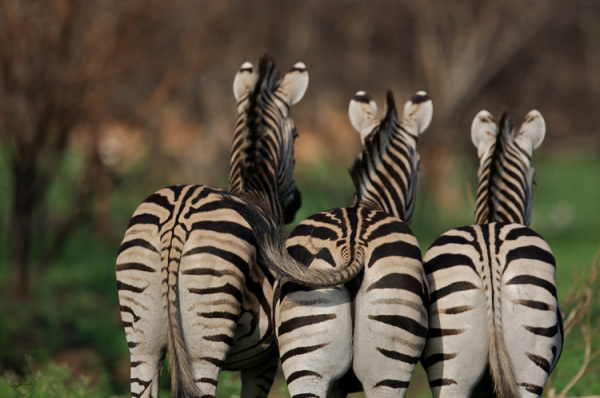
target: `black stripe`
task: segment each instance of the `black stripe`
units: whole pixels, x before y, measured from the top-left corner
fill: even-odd
[[[416,336],[425,338],[427,335],[427,327],[422,325],[416,321],[408,317],[400,315],[369,315],[369,319],[379,322],[402,329]]]
[[[328,345],[330,343],[322,343],[324,344],[312,345],[314,346],[299,347],[288,351],[284,353],[281,357],[281,361],[282,363],[291,358],[295,356],[313,352]]]
[[[313,315],[296,317],[281,323],[278,329],[278,335],[280,336],[286,333],[290,332],[294,330],[302,327],[320,323],[337,318],[337,314],[324,314],[320,315]]]
[[[531,246],[523,246],[512,250],[507,254],[506,259],[506,270],[512,261],[517,260],[528,259],[541,261],[551,265],[555,268],[555,260],[553,254],[537,246],[529,245]]]
[[[120,312],[130,313],[133,317],[135,323],[136,322],[140,319],[142,319],[138,316],[137,316],[131,307],[121,305],[120,308]]]
[[[144,264],[136,262],[129,262],[125,263],[117,264],[116,270],[117,272],[121,271],[130,270],[137,270],[145,272],[149,272],[151,273],[156,272],[156,270]]]
[[[408,388],[409,384],[409,381],[394,380],[390,379],[386,379],[376,383],[374,387],[388,387],[396,389],[403,389]]]
[[[530,228],[526,227],[517,227],[519,228],[514,228],[512,229],[506,234],[505,241],[514,240],[518,239],[518,238],[526,236],[531,237],[535,237],[542,238],[537,233]]]
[[[470,257],[462,254],[448,253],[442,253],[429,260],[424,264],[425,271],[428,275],[439,270],[448,268],[456,266],[466,266],[470,267],[473,271],[477,273],[474,263]]]
[[[434,243],[429,247],[431,248],[439,246],[443,246],[447,244],[468,245],[474,244],[467,238],[463,236],[451,235],[442,235],[434,241]]]
[[[144,239],[137,238],[139,239],[133,239],[122,243],[119,250],[118,254],[120,254],[126,250],[133,247],[140,247],[146,249],[147,249],[153,252],[158,253],[158,250],[147,241]]]
[[[293,233],[293,237],[302,236],[308,236],[319,239],[326,240],[334,240],[338,239],[338,235],[335,231],[328,227],[322,226],[316,226],[304,224],[300,224],[294,228]]]
[[[433,354],[426,358],[421,358],[421,363],[425,369],[427,369],[432,366],[440,362],[452,359],[458,356],[458,353],[435,353],[437,354]]]
[[[552,294],[553,297],[556,297],[556,287],[551,283],[543,279],[534,276],[528,275],[519,275],[509,280],[505,285],[511,285],[515,284],[518,285],[522,285],[527,284],[537,286],[543,288]]]
[[[396,241],[392,242],[386,243],[377,246],[372,252],[369,262],[368,267],[369,268],[376,262],[381,258],[390,257],[406,257],[414,259],[421,260],[421,252],[419,247],[402,241]]]
[[[408,291],[420,297],[423,302],[425,302],[424,291],[424,287],[422,282],[411,275],[396,273],[388,274],[378,280],[369,286],[366,291],[368,292],[375,289],[400,289]]]
[[[530,353],[526,353],[525,355],[534,363],[548,374],[550,373],[550,363],[544,358],[540,356]]]
[[[437,379],[429,382],[430,389],[431,388],[446,386],[454,384],[458,384],[457,383],[455,380],[451,379]]]
[[[227,344],[225,345],[231,346],[233,342],[233,338],[227,335],[223,334],[216,334],[218,335],[204,336],[203,339],[205,340],[215,342],[221,342]]]
[[[289,386],[292,382],[300,378],[305,377],[316,377],[322,380],[322,376],[318,373],[313,371],[305,370],[300,370],[302,371],[297,371],[292,373],[286,380],[286,382]]]
[[[433,328],[429,328],[427,337],[430,338],[436,338],[446,336],[454,335],[458,335],[464,332],[466,330],[462,329],[455,329]]]
[[[525,325],[523,325],[524,328],[530,332],[535,334],[538,335],[546,337],[552,337],[556,335],[558,331],[558,325],[556,324],[554,325],[546,328],[542,327],[536,327]]]
[[[238,315],[224,311],[214,311],[212,312],[206,312],[198,313],[197,315],[204,318],[215,319],[222,319],[229,320],[235,322],[237,322],[238,318]]]
[[[240,270],[246,276],[249,272],[249,267],[247,261],[246,261],[236,254],[230,251],[221,249],[213,246],[202,246],[200,247],[196,247],[182,254],[182,256],[188,256],[202,254],[209,254],[224,260],[230,263]]]
[[[254,235],[252,230],[236,222],[226,221],[218,220],[220,221],[201,221],[197,222],[192,225],[192,230],[214,231],[215,232],[225,234],[230,234],[235,236],[248,242],[253,245],[255,245],[255,240]]]
[[[415,364],[419,361],[419,357],[410,356],[396,351],[387,350],[377,346],[377,350],[383,355],[388,358],[395,360],[400,361],[411,364]]]
[[[543,387],[532,384],[527,383],[523,382],[524,383],[519,383],[519,386],[525,387],[526,390],[531,393],[541,396],[543,392]]]
[[[235,287],[228,283],[222,286],[210,288],[188,288],[189,293],[204,295],[213,294],[227,294],[232,296],[241,303],[242,299],[242,293]]]
[[[127,228],[129,229],[133,226],[141,224],[157,225],[156,226],[160,225],[160,220],[158,216],[152,214],[146,213],[141,213],[143,214],[139,214],[135,215],[131,218]]]
[[[402,233],[400,234],[414,235],[410,229],[407,224],[396,219],[395,221],[383,223],[379,225],[376,229],[369,233],[366,239],[373,240],[378,238],[387,236],[393,233]],[[377,213],[382,213],[381,211]]]
[[[478,289],[478,287],[472,283],[468,282],[460,281],[462,282],[456,282],[449,284],[449,285],[431,292],[429,299],[430,299],[430,304],[448,295],[462,291]]]
[[[539,301],[535,300],[519,299],[517,300],[513,300],[512,303],[528,307],[534,309],[543,311],[547,311],[551,309],[550,305],[546,303]]]
[[[131,285],[125,283],[120,281],[117,281],[117,286],[118,290],[129,291],[131,291],[135,293],[141,293],[145,291],[147,287],[148,286],[142,287],[138,287]]]
[[[225,364],[225,362],[219,359],[210,357],[199,357],[198,359],[212,364],[222,369]]]

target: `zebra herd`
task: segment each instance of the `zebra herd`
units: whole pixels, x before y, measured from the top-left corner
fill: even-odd
[[[392,93],[387,92],[384,115],[379,121],[377,106],[368,94],[360,90],[350,102],[348,111],[351,124],[358,131],[363,146],[350,171],[356,189],[352,205],[317,213],[301,221],[287,237],[282,226],[293,221],[302,199],[293,179],[295,127],[289,108],[301,100],[308,86],[308,74],[303,63],[298,63],[280,79],[273,60],[264,55],[256,67],[247,61],[236,74],[233,85],[238,114],[231,150],[229,184],[226,190],[199,185],[172,186],[150,195],[134,212],[117,256],[116,273],[121,315],[130,352],[131,397],[158,397],[160,371],[168,356],[172,397],[215,397],[220,370],[241,370],[242,398],[267,397],[280,363],[292,398],[339,397],[361,390],[368,397],[404,397],[418,362],[425,368],[433,397],[516,397],[539,396],[562,351],[563,332],[555,285],[555,260],[547,243],[528,226],[531,212],[532,152],[542,143],[546,128],[540,112],[530,111],[520,129],[514,129],[507,113],[503,113],[497,126],[489,112],[481,111],[472,122],[471,136],[480,160],[475,224],[443,233],[422,257],[418,241],[408,226],[414,210],[419,159],[416,142],[432,121],[433,103],[424,91],[417,92],[398,113]]]

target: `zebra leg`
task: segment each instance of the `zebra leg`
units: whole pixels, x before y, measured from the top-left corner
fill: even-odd
[[[130,353],[130,366],[131,393],[132,397],[158,397],[159,387],[159,376],[165,354],[167,339],[166,321],[164,311],[160,273],[152,270],[160,268],[161,261],[159,253],[140,246],[132,246],[118,255],[117,262],[117,274],[120,309]]]
[[[272,357],[262,363],[243,370],[241,372],[242,385],[241,392],[241,398],[256,398],[267,397],[272,385],[277,372],[279,362],[279,358],[277,355],[273,355]]]
[[[292,289],[289,282],[283,284],[281,291],[294,290],[286,294],[278,300],[275,315],[276,332],[283,370],[291,397],[315,397],[342,396],[332,391],[338,379],[342,377],[351,366],[352,356],[352,312],[350,295],[345,287],[321,289],[312,289],[296,286]]]
[[[179,290],[181,325],[196,385],[205,397],[215,397],[219,373],[225,364],[227,355],[233,344],[236,327],[240,315],[244,277],[242,271],[219,257],[212,254],[201,245],[191,239],[186,243],[196,251],[184,249],[180,267]]]
[[[543,288],[531,285],[513,285],[511,286],[503,286],[502,291],[503,298],[502,303],[503,334],[515,377],[521,397],[541,397],[548,377],[558,359],[562,345],[562,331],[560,325],[560,314],[556,298]]]
[[[353,368],[356,375],[362,384],[366,397],[404,397],[426,341],[428,323],[425,305],[425,278],[421,262],[417,259],[387,257],[378,261],[370,268],[365,268],[364,278],[355,300],[354,357]]]
[[[473,273],[465,274],[466,278],[462,281],[443,285],[455,279],[449,269],[447,276],[439,271],[434,285],[430,284],[430,290],[440,292],[439,298],[430,304],[428,340],[421,361],[427,373],[431,390],[434,398],[441,397],[470,397],[473,390],[487,369],[489,345],[488,330],[488,318],[485,304],[486,296],[482,288],[477,288],[481,283],[478,277]],[[462,290],[466,286],[474,286],[469,290]]]

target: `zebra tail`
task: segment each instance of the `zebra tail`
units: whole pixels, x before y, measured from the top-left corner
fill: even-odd
[[[504,340],[502,332],[501,332],[498,324],[494,326],[495,331],[491,333],[489,337],[490,347],[488,359],[490,371],[494,386],[494,390],[497,398],[515,398],[519,396],[515,376],[511,365],[509,355]]]
[[[163,258],[163,265],[166,269],[166,280],[164,281],[168,290],[167,293],[163,295],[166,299],[165,307],[167,311],[167,352],[169,359],[169,368],[171,376],[171,394],[173,398],[194,397],[199,397],[203,395],[195,384],[188,352],[185,343],[181,330],[180,320],[178,306],[178,274],[180,262],[180,252],[174,259],[170,255]],[[172,272],[169,268],[174,265],[176,269]]]
[[[306,265],[292,257],[288,252],[285,246],[286,235],[281,228],[274,234],[264,235],[260,244],[263,263],[273,270],[289,278],[295,282],[307,286],[320,288],[337,286],[349,281],[358,275],[363,268],[364,260],[364,256],[361,249],[358,250],[352,262],[348,264],[339,264],[335,267],[320,268],[316,266]],[[318,254],[313,258],[320,258]]]
[[[238,197],[224,192],[222,196],[223,205],[234,210],[243,217],[252,229],[257,241],[257,261],[265,265],[273,271],[289,278],[299,284],[311,287],[330,287],[340,285],[356,277],[362,269],[364,262],[364,255],[360,248],[356,251],[353,261],[349,264],[336,264],[336,267],[321,268],[308,266],[290,256],[286,248],[285,243],[288,235],[280,221],[275,219],[271,213],[250,197],[242,194]],[[315,258],[320,257],[316,254]]]

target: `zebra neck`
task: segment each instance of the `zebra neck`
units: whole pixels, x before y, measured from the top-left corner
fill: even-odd
[[[279,217],[280,211],[278,197],[276,174],[277,166],[274,161],[264,158],[251,163],[242,161],[237,163],[237,167],[231,169],[228,191],[238,195],[244,194],[250,197],[256,202],[268,209],[274,215]]]
[[[481,159],[478,174],[478,187],[476,204],[475,219],[475,224],[484,224],[494,222],[506,222],[519,223],[525,225],[529,224],[531,209],[531,189],[534,171],[531,165],[531,159],[515,143],[510,132],[510,125],[503,127],[501,122],[501,128],[496,141],[486,157]]]
[[[365,149],[350,171],[355,185],[356,196],[355,203],[359,204],[372,209],[382,211],[399,218],[408,223],[410,222],[414,208],[414,199],[419,155],[406,141],[403,131],[399,128],[390,133],[382,135],[380,139],[366,144]]]

